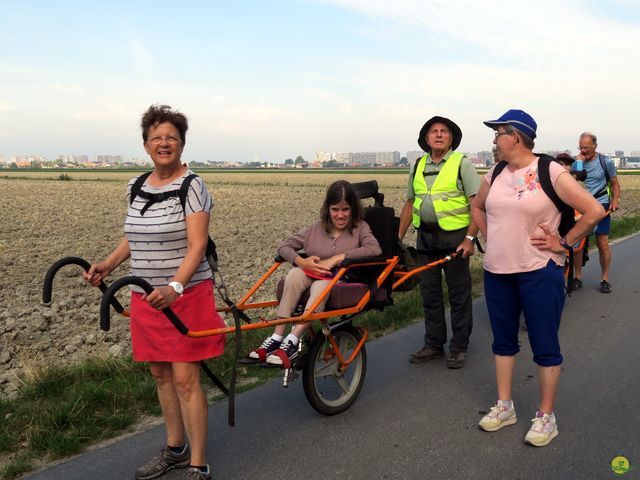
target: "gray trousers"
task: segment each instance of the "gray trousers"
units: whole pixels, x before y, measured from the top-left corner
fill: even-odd
[[[277,316],[280,318],[290,317],[293,311],[297,305],[304,291],[309,288],[310,292],[310,296],[305,307],[306,312],[325,289],[330,282],[327,280],[319,280],[308,277],[299,267],[292,267],[285,279],[282,297],[277,309]],[[329,295],[328,294],[319,305],[315,312],[323,312]]]
[[[450,309],[452,337],[449,346],[450,352],[466,352],[473,325],[472,312],[471,278],[469,268],[469,258],[455,257],[450,261],[422,272],[420,287],[423,300],[423,307],[425,319],[425,345],[441,351],[447,341],[447,329],[442,281],[444,276],[447,286]],[[429,263],[445,256],[442,252],[435,252],[420,256],[421,263]],[[425,246],[418,235],[418,250],[425,250]]]

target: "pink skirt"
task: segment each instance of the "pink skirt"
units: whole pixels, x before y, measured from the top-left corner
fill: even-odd
[[[131,314],[130,326],[132,342],[133,357],[135,361],[146,362],[195,362],[223,354],[226,337],[224,334],[200,338],[192,338],[181,334],[164,314],[150,306],[147,301],[142,299],[142,293],[131,292],[130,310]],[[175,300],[170,307],[190,330],[195,331],[225,327],[224,321],[216,310],[212,281],[206,280],[184,290],[184,294]]]

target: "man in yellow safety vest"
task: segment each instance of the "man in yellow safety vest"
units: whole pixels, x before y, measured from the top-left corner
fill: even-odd
[[[462,139],[461,129],[452,120],[435,115],[425,123],[419,134],[418,143],[427,154],[416,160],[408,180],[407,199],[400,216],[399,238],[403,238],[410,224],[417,230],[417,247],[424,263],[431,262],[455,251],[460,251],[460,255],[445,263],[422,272],[421,285],[426,330],[423,348],[410,355],[410,363],[421,363],[444,357],[444,345],[447,340],[447,331],[442,284],[442,272],[446,279],[449,298],[452,334],[447,361],[448,368],[460,368],[465,366],[467,349],[472,328],[471,276],[469,270],[469,257],[473,254],[475,237],[478,231],[471,218],[470,211],[470,199],[479,191],[480,179],[474,166],[464,155],[455,151]]]

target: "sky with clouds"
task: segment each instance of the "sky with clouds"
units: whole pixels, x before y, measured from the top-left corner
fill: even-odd
[[[59,2],[7,0],[0,18],[0,156],[39,154],[52,158],[65,154],[144,156],[139,127],[140,114],[152,103],[170,104],[186,114],[190,121],[184,160],[280,161],[300,154],[311,159],[315,151],[417,151],[416,135],[426,119],[437,114],[451,118],[463,128],[462,151],[490,150],[492,134],[481,121],[496,118],[509,108],[523,108],[539,122],[537,149],[576,149],[578,134],[586,129],[598,134],[601,151],[640,150],[639,126],[640,100],[640,2],[628,0],[539,0],[535,2],[507,2],[495,0],[323,0],[161,1]]]

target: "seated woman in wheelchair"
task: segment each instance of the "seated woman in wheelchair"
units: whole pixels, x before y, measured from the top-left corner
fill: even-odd
[[[342,180],[333,183],[328,187],[320,213],[320,219],[284,241],[278,248],[278,255],[293,265],[285,279],[283,293],[277,311],[277,318],[290,318],[304,291],[308,289],[310,294],[304,311],[308,310],[325,289],[332,277],[332,270],[345,259],[377,256],[381,254],[381,248],[366,222],[362,221],[362,207],[355,191],[349,182]],[[286,325],[277,325],[272,335],[266,338],[260,346],[249,353],[249,358],[272,365],[281,366],[296,358],[298,354],[298,343],[301,336],[309,326],[310,322],[305,322],[294,326],[290,334],[284,337]],[[324,310],[328,296],[317,306],[316,313]],[[304,250],[306,258],[297,254],[299,250]]]

